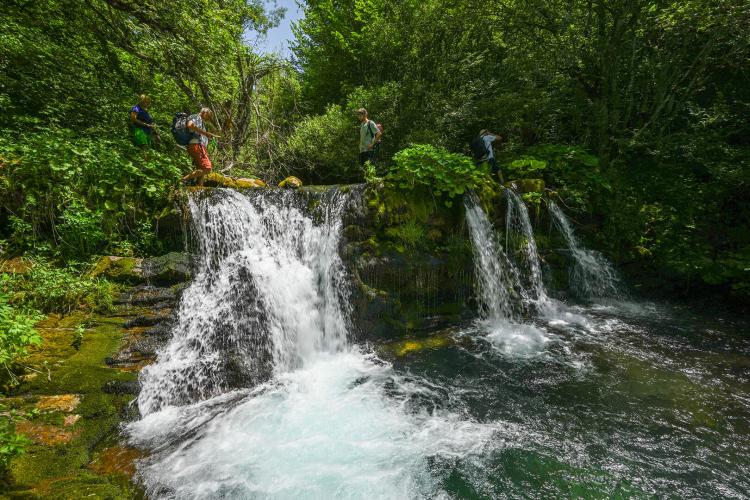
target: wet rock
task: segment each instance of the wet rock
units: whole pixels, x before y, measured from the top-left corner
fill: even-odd
[[[120,294],[115,303],[119,304],[142,305],[151,305],[164,302],[173,303],[177,301],[178,293],[178,289],[171,287],[157,287],[149,285],[140,285]]]
[[[137,316],[123,323],[125,328],[131,328],[145,326],[154,326],[160,323],[171,320],[173,313],[171,309],[161,309],[163,310],[156,311],[146,314]]]
[[[359,242],[364,241],[368,239],[372,236],[372,232],[366,229],[361,226],[355,225],[351,225],[344,228],[343,233],[344,237],[349,241],[354,242]]]
[[[173,325],[172,322],[162,322],[143,332],[143,336],[151,336],[160,338],[164,338],[168,339],[171,335]]]
[[[24,435],[35,442],[47,446],[57,446],[70,443],[81,431],[67,430],[58,426],[41,423],[26,421],[21,421],[16,424],[16,431]]]
[[[168,339],[150,336],[148,337],[144,336],[135,341],[129,348],[130,352],[142,358],[154,358],[159,350],[163,348],[167,343]]]
[[[158,257],[143,259],[142,269],[144,278],[151,284],[160,285],[172,285],[191,280],[191,264],[189,256],[187,254],[176,252],[172,252],[165,255]]]
[[[92,277],[102,277],[117,282],[131,284],[137,284],[145,281],[142,265],[144,259],[130,257],[106,256],[99,259],[89,274]]]
[[[116,394],[121,395],[125,394],[130,395],[138,395],[140,388],[138,381],[128,381],[112,380],[105,383],[102,387],[102,392],[109,394]]]
[[[81,401],[80,396],[75,394],[62,394],[64,395],[41,396],[35,405],[36,409],[42,412],[49,412],[58,411],[70,413],[74,411]]]

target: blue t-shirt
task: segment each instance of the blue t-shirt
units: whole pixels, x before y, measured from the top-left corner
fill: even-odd
[[[136,119],[141,122],[149,124],[152,124],[154,121],[150,114],[138,104],[135,104],[131,109],[131,113],[134,112],[136,113]],[[142,126],[134,123],[134,127],[140,128],[149,133],[153,130],[151,128]]]

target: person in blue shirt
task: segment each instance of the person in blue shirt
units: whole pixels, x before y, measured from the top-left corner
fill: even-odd
[[[150,146],[159,141],[159,137],[155,127],[155,123],[148,110],[151,104],[151,100],[150,96],[144,94],[139,96],[139,102],[130,109],[130,123],[132,128],[134,143],[140,147]]]

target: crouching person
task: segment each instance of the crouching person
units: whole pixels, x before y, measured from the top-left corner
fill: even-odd
[[[210,138],[218,138],[219,136],[211,133],[206,130],[205,122],[213,119],[213,112],[208,108],[202,108],[200,112],[189,117],[187,124],[187,129],[192,133],[192,137],[187,145],[187,151],[192,160],[194,167],[194,171],[184,177],[181,181],[186,182],[192,179],[197,179],[197,186],[203,186],[204,176],[211,172],[212,165],[207,153],[207,146]]]

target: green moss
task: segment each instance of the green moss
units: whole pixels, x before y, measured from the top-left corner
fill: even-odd
[[[26,453],[12,460],[9,469],[9,478],[12,485],[9,495],[13,498],[79,498],[89,496],[99,498],[132,498],[133,492],[129,480],[96,474],[87,469],[96,446],[117,436],[121,410],[132,400],[132,396],[102,393],[102,385],[112,380],[135,380],[137,374],[118,371],[107,366],[103,360],[117,351],[122,342],[124,317],[120,315],[105,316],[76,313],[66,317],[52,316],[41,323],[40,330],[44,339],[42,346],[30,354],[24,362],[40,372],[22,384],[17,390],[27,396],[17,399],[27,408],[33,407],[38,395],[77,394],[81,402],[71,410],[53,410],[27,415],[36,442],[29,447]],[[75,331],[74,326],[83,322],[88,325],[78,351],[70,345]],[[43,432],[49,432],[51,437],[64,436],[57,441],[43,438]],[[129,314],[137,314],[141,310],[129,309]]]

